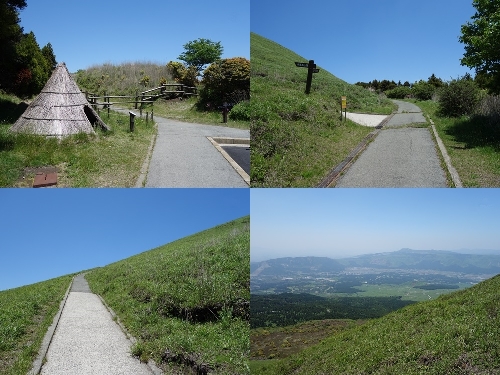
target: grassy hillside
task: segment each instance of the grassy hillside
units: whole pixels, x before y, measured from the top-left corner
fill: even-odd
[[[197,367],[207,365],[213,374],[248,374],[249,334],[249,237],[250,217],[245,217],[171,243],[155,249],[90,272],[86,277],[93,292],[100,294],[114,310],[127,328],[139,340],[132,352],[144,361],[151,357],[165,370],[172,368],[185,367],[194,373]]]
[[[317,185],[328,172],[332,168],[345,158],[349,153],[372,129],[340,120],[340,96],[347,96],[348,110],[355,112],[377,113],[390,114],[395,106],[389,101],[360,87],[346,83],[322,69],[318,60],[319,73],[313,75],[311,92],[308,96],[304,93],[307,74],[307,69],[294,66],[295,61],[306,62],[307,59],[255,33],[251,33],[251,92],[252,122],[251,126],[252,142],[252,186],[308,187]]]
[[[289,358],[261,370],[261,374],[441,374],[500,374],[500,294],[500,275],[465,290],[439,297],[437,300],[415,304],[360,326],[332,336],[319,344]]]
[[[169,83],[175,83],[168,72],[165,64],[162,65],[150,62],[130,62],[116,65],[108,63],[94,65],[84,70],[80,70],[74,74],[75,79],[80,87],[85,90],[101,95],[105,93],[116,95],[135,95],[136,90],[142,91],[159,86],[161,79],[165,79]]]
[[[0,375],[11,375],[26,374],[31,367],[46,332],[59,308],[60,304],[71,281],[72,275],[68,275],[34,284],[4,291],[0,291]]]

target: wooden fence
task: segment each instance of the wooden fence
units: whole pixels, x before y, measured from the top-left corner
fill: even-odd
[[[101,96],[96,95],[95,93],[85,92],[87,100],[95,110],[98,110],[101,105],[103,109],[107,109],[109,116],[109,110],[111,105],[125,103],[134,103],[134,109],[140,109],[140,115],[142,118],[142,110],[146,105],[150,105],[153,107],[153,104],[157,98],[174,99],[180,97],[198,95],[196,87],[192,87],[181,84],[165,84],[158,87],[141,92],[136,91],[136,96],[118,95],[108,95],[105,93]],[[126,99],[124,100],[114,101],[110,101],[110,99]],[[151,110],[151,118],[153,118],[153,108]]]

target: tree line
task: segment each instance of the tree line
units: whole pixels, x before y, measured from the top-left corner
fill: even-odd
[[[404,87],[410,89],[414,86],[423,83],[430,85],[436,88],[442,87],[444,85],[444,81],[440,78],[436,77],[434,73],[426,80],[428,81],[421,80],[412,84],[408,80],[403,83],[399,80],[397,83],[393,80],[390,81],[386,79],[380,81],[376,79],[368,82],[357,82],[354,84],[367,89],[371,89],[378,92],[386,92],[395,89],[399,87]]]
[[[25,33],[23,29],[19,24],[20,21],[19,12],[27,6],[26,0],[0,0],[0,54],[2,57],[0,61],[0,90],[14,94],[20,97],[29,97],[39,92],[43,87],[57,64],[55,55],[51,44],[48,43],[40,49],[33,32]]]
[[[312,320],[329,319],[366,319],[377,318],[415,302],[411,301],[403,301],[400,296],[388,297],[344,297],[326,298],[304,293],[297,294],[289,293],[283,293],[276,295],[251,295],[250,310],[251,308],[250,321],[251,328],[279,326],[285,326]]]

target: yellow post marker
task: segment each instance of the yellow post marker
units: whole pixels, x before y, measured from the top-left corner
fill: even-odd
[[[347,100],[346,96],[341,96],[341,118],[342,116],[342,110],[344,110],[345,120],[346,118],[346,114]]]

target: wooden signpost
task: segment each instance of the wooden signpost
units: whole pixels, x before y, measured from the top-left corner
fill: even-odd
[[[346,120],[346,112],[347,104],[347,100],[346,96],[341,96],[341,120],[342,118],[342,111],[344,111],[344,114]]]
[[[311,85],[312,81],[312,74],[314,73],[318,73],[320,69],[316,69],[316,64],[314,64],[314,60],[309,60],[309,63],[298,62],[294,62],[297,67],[303,67],[308,68],[308,73],[306,85],[306,94],[309,94],[310,92]]]

